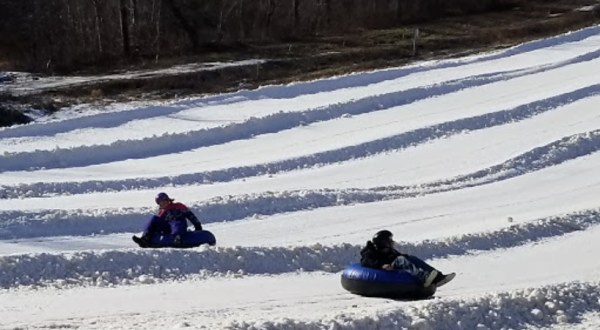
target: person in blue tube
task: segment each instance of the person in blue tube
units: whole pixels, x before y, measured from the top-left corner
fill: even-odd
[[[141,237],[133,236],[133,240],[142,247],[148,247],[153,236],[156,235],[171,235],[175,246],[182,243],[182,238],[187,231],[188,224],[188,220],[192,223],[196,231],[202,231],[202,224],[189,208],[182,203],[176,202],[165,193],[161,192],[155,197],[155,201],[159,208],[158,214],[153,216],[147,224]]]
[[[444,274],[416,256],[401,253],[394,248],[393,234],[388,230],[381,230],[374,235],[371,241],[368,241],[366,245],[361,251],[361,266],[366,267],[391,271],[405,271],[421,281],[424,287],[428,287],[432,285],[439,287],[446,284],[454,278],[456,274],[452,273],[446,275]]]

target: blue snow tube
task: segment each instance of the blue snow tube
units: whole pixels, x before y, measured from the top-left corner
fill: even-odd
[[[430,297],[436,292],[436,286],[423,287],[422,283],[417,279],[408,273],[403,271],[389,271],[372,268],[364,267],[357,263],[353,263],[346,267],[343,271],[341,277],[341,283],[343,288],[354,294],[370,297],[380,297],[407,300],[422,299]]]
[[[159,248],[164,247],[190,248],[199,246],[203,244],[216,245],[216,238],[210,231],[203,230],[199,231],[194,231],[186,232],[181,238],[181,243],[176,245],[174,241],[175,237],[172,235],[158,235],[151,237],[149,244],[149,247]]]

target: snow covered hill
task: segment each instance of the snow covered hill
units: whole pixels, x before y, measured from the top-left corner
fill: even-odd
[[[600,25],[586,29],[492,53],[314,81],[144,106],[125,105],[121,108],[0,129],[0,329],[402,329],[600,329],[600,174]],[[406,252],[418,255],[445,272],[457,272],[457,278],[439,290],[432,300],[400,301],[354,296],[340,287],[340,270],[358,259],[358,251],[376,230],[390,229]],[[150,250],[137,248],[131,240],[156,210],[153,198],[161,190],[190,207],[219,241],[216,247]]]

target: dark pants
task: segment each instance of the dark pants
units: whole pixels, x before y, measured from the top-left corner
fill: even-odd
[[[428,272],[435,270],[435,268],[434,268],[421,259],[415,256],[411,255],[402,255],[406,258],[411,262],[417,267],[422,269]]]
[[[405,271],[424,282],[428,275],[435,269],[424,261],[415,256],[403,254],[395,259],[392,264],[393,268],[399,270]]]
[[[171,230],[170,225],[164,220],[155,215],[150,219],[145,228],[142,236],[149,237],[149,236],[170,234]]]

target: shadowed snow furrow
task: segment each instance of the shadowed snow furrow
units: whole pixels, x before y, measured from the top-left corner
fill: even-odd
[[[125,211],[110,209],[94,210],[92,214],[85,210],[49,210],[28,212],[12,211],[0,211],[0,239],[9,239],[53,236],[76,235],[105,234],[129,232],[139,232],[155,209],[142,208]],[[224,197],[206,202],[188,205],[204,223],[216,222],[240,219],[257,214],[269,215],[300,210],[337,205],[344,205],[357,202],[364,203],[383,200],[386,193],[374,193],[367,191],[347,192],[332,190],[289,192]]]
[[[201,218],[211,222],[245,218],[256,214],[269,215],[324,207],[374,202],[386,200],[406,198],[461,189],[505,180],[537,171],[597,152],[600,148],[600,129],[567,137],[544,146],[539,147],[497,165],[469,174],[459,176],[455,178],[410,186],[387,186],[368,189],[325,189],[306,191],[288,191],[264,194],[223,197],[195,205]]]
[[[25,213],[13,211],[0,212],[0,239],[9,239],[56,236],[81,236],[97,234],[107,234],[127,232],[137,232],[141,230],[155,209],[148,209],[126,210],[112,210],[95,213],[87,211],[77,210],[64,211],[58,210]]]
[[[301,169],[311,166],[319,166],[357,159],[421,144],[436,139],[446,138],[451,135],[512,123],[516,121],[524,120],[574,102],[597,95],[600,91],[600,84],[598,84],[510,109],[473,117],[460,119],[410,131],[382,139],[372,141],[353,146],[266,164],[231,168],[207,172],[186,174],[165,177],[102,181],[72,182],[58,182],[27,184],[15,186],[0,186],[0,195],[5,198],[40,197],[48,195],[88,193],[102,191],[116,191],[134,189],[149,189],[166,185],[184,185],[203,184],[211,182],[225,182],[259,175],[274,174]],[[473,174],[471,180],[478,176],[487,175],[494,171],[498,172],[516,167],[525,172],[533,170],[526,165],[528,159],[533,157],[536,161],[535,168],[540,168],[539,163],[543,161],[526,152],[521,158],[482,171],[478,174]],[[591,140],[586,143],[572,143],[571,150],[574,158],[597,150],[596,132],[591,132],[588,138],[573,137],[582,140]],[[536,151],[537,154],[549,151],[542,148]],[[546,161],[546,166],[558,163]],[[564,145],[559,148],[569,147]]]
[[[505,180],[553,166],[596,152],[600,149],[600,129],[567,137],[544,146],[539,147],[497,165],[469,174],[449,179],[411,186],[388,186],[369,189],[325,189],[309,191],[293,191],[273,192],[254,195],[229,196],[217,198],[190,206],[205,223],[246,218],[257,214],[268,215],[326,207],[413,197],[421,195],[456,190]],[[53,210],[30,212],[8,211],[0,212],[0,217],[5,219],[0,225],[0,239],[28,238],[33,237],[73,235],[107,234],[139,231],[152,213],[153,208],[130,209],[110,209],[89,211],[83,210],[68,211],[64,210]]]
[[[450,238],[444,241],[424,241],[416,244],[408,243],[400,243],[402,247],[402,251],[406,253],[419,255],[424,258],[428,258],[445,257],[449,255],[462,255],[474,250],[481,251],[486,251],[495,249],[508,248],[553,237],[558,237],[572,232],[585,230],[590,227],[595,226],[600,224],[600,209],[593,209],[560,216],[555,216],[536,220],[536,221],[513,225],[496,231],[480,233],[470,233],[455,237]]]
[[[595,131],[572,135],[546,145],[538,147],[502,163],[476,172],[465,175],[461,175],[451,179],[438,181],[419,185],[420,194],[434,193],[447,191],[482,185],[505,180],[553,166],[558,165],[567,161],[592,154],[600,150],[600,129]],[[374,191],[381,191],[388,192],[396,188],[392,186],[375,188]],[[418,188],[417,187],[396,187],[405,191]]]
[[[600,56],[600,50],[575,59],[551,66],[538,68],[534,70],[518,70],[511,73],[507,72],[487,74],[449,81],[441,84],[368,97],[357,100],[299,112],[280,112],[259,118],[253,117],[241,123],[189,132],[168,134],[136,140],[123,140],[104,145],[81,146],[73,148],[57,148],[53,150],[41,150],[7,153],[0,155],[0,171],[10,171],[29,170],[41,168],[60,168],[91,165],[127,159],[137,159],[186,151],[197,148],[224,143],[236,140],[248,139],[261,134],[273,133],[312,123],[330,120],[346,115],[356,115],[379,111],[429,98],[512,78],[529,75],[547,70],[551,67],[556,67],[595,59]],[[591,85],[591,90],[598,87]]]
[[[167,134],[135,140],[123,140],[105,145],[82,146],[71,148],[58,148],[51,150],[39,150],[20,152],[6,152],[0,156],[0,171],[10,171],[29,170],[41,168],[61,168],[92,165],[127,159],[139,159],[171,153],[182,152],[197,148],[226,143],[230,141],[248,139],[261,134],[275,133],[284,130],[312,123],[334,119],[346,115],[355,115],[384,110],[393,107],[407,104],[431,97],[450,93],[463,89],[487,84],[509,78],[503,75],[488,77],[477,77],[454,81],[439,85],[419,88],[369,97],[345,103],[331,105],[323,108],[311,109],[299,112],[281,112],[258,118],[254,117],[240,123],[214,128],[190,132]]]
[[[239,274],[278,274],[297,271],[315,271],[338,272],[348,264],[357,261],[361,246],[346,244],[337,245],[332,247],[317,244],[307,247],[269,247],[201,248],[186,250],[171,249],[153,250],[132,250],[83,251],[61,254],[32,254],[0,256],[0,287],[7,288],[22,286],[32,286],[66,284],[77,285],[95,285],[126,284],[140,282],[140,276],[144,275],[143,280],[159,281],[183,278],[201,273],[205,276],[225,276],[232,273]],[[446,257],[450,255],[462,255],[475,251],[484,251],[502,248],[509,248],[586,229],[600,224],[600,210],[595,209],[566,215],[541,219],[536,221],[515,225],[492,232],[472,233],[437,241],[426,241],[419,243],[402,243],[402,252],[418,255],[423,258]],[[123,269],[123,265],[128,265],[128,269]]]
[[[105,128],[118,126],[133,119],[142,119],[169,115],[181,111],[182,107],[164,105],[152,106],[143,107],[132,110],[93,115],[71,119],[53,122],[32,123],[32,124],[11,127],[4,130],[0,130],[0,138],[14,138],[32,136],[50,136],[78,129],[86,128]]]
[[[569,282],[506,292],[490,293],[479,297],[468,299],[443,298],[421,303],[416,306],[390,310],[367,316],[352,316],[351,313],[338,315],[316,321],[306,321],[291,319],[263,322],[235,322],[227,326],[226,329],[249,330],[316,330],[339,329],[377,329],[381,330],[412,329],[436,329],[453,330],[476,329],[480,330],[497,329],[524,329],[529,327],[548,328],[554,324],[577,323],[586,312],[594,312],[600,309],[600,282]]]
[[[244,90],[233,93],[177,102],[171,106],[153,107],[145,107],[120,113],[100,114],[48,123],[32,124],[0,129],[0,138],[5,138],[52,135],[86,127],[116,127],[130,121],[168,115],[178,112],[185,108],[206,106],[217,103],[224,104],[267,98],[275,99],[292,98],[304,95],[325,92],[345,88],[358,87],[396,79],[415,73],[453,67],[464,66],[474,63],[496,60],[562,44],[577,42],[596,35],[600,34],[600,27],[595,26],[555,37],[531,42],[487,55],[477,57],[470,59],[450,60],[424,66],[423,65],[403,67],[396,69],[371,72],[289,85],[268,86],[250,91]]]
[[[86,285],[130,284],[128,281],[138,281],[140,276],[149,277],[154,281],[178,279],[197,274],[208,276],[225,276],[234,272],[241,275],[245,273],[258,274],[266,273],[277,274],[301,270],[312,271],[321,270],[329,267],[324,260],[350,260],[356,252],[352,245],[346,244],[341,246],[331,247],[314,246],[310,247],[284,248],[213,248],[202,247],[188,250],[174,249],[152,250],[88,251],[69,254],[37,254],[17,255],[0,257],[0,287],[7,288],[19,286],[41,286],[66,282],[65,284]],[[273,260],[281,261],[274,264]],[[122,266],[128,264],[128,269]],[[338,265],[335,270],[330,271],[340,270]]]

